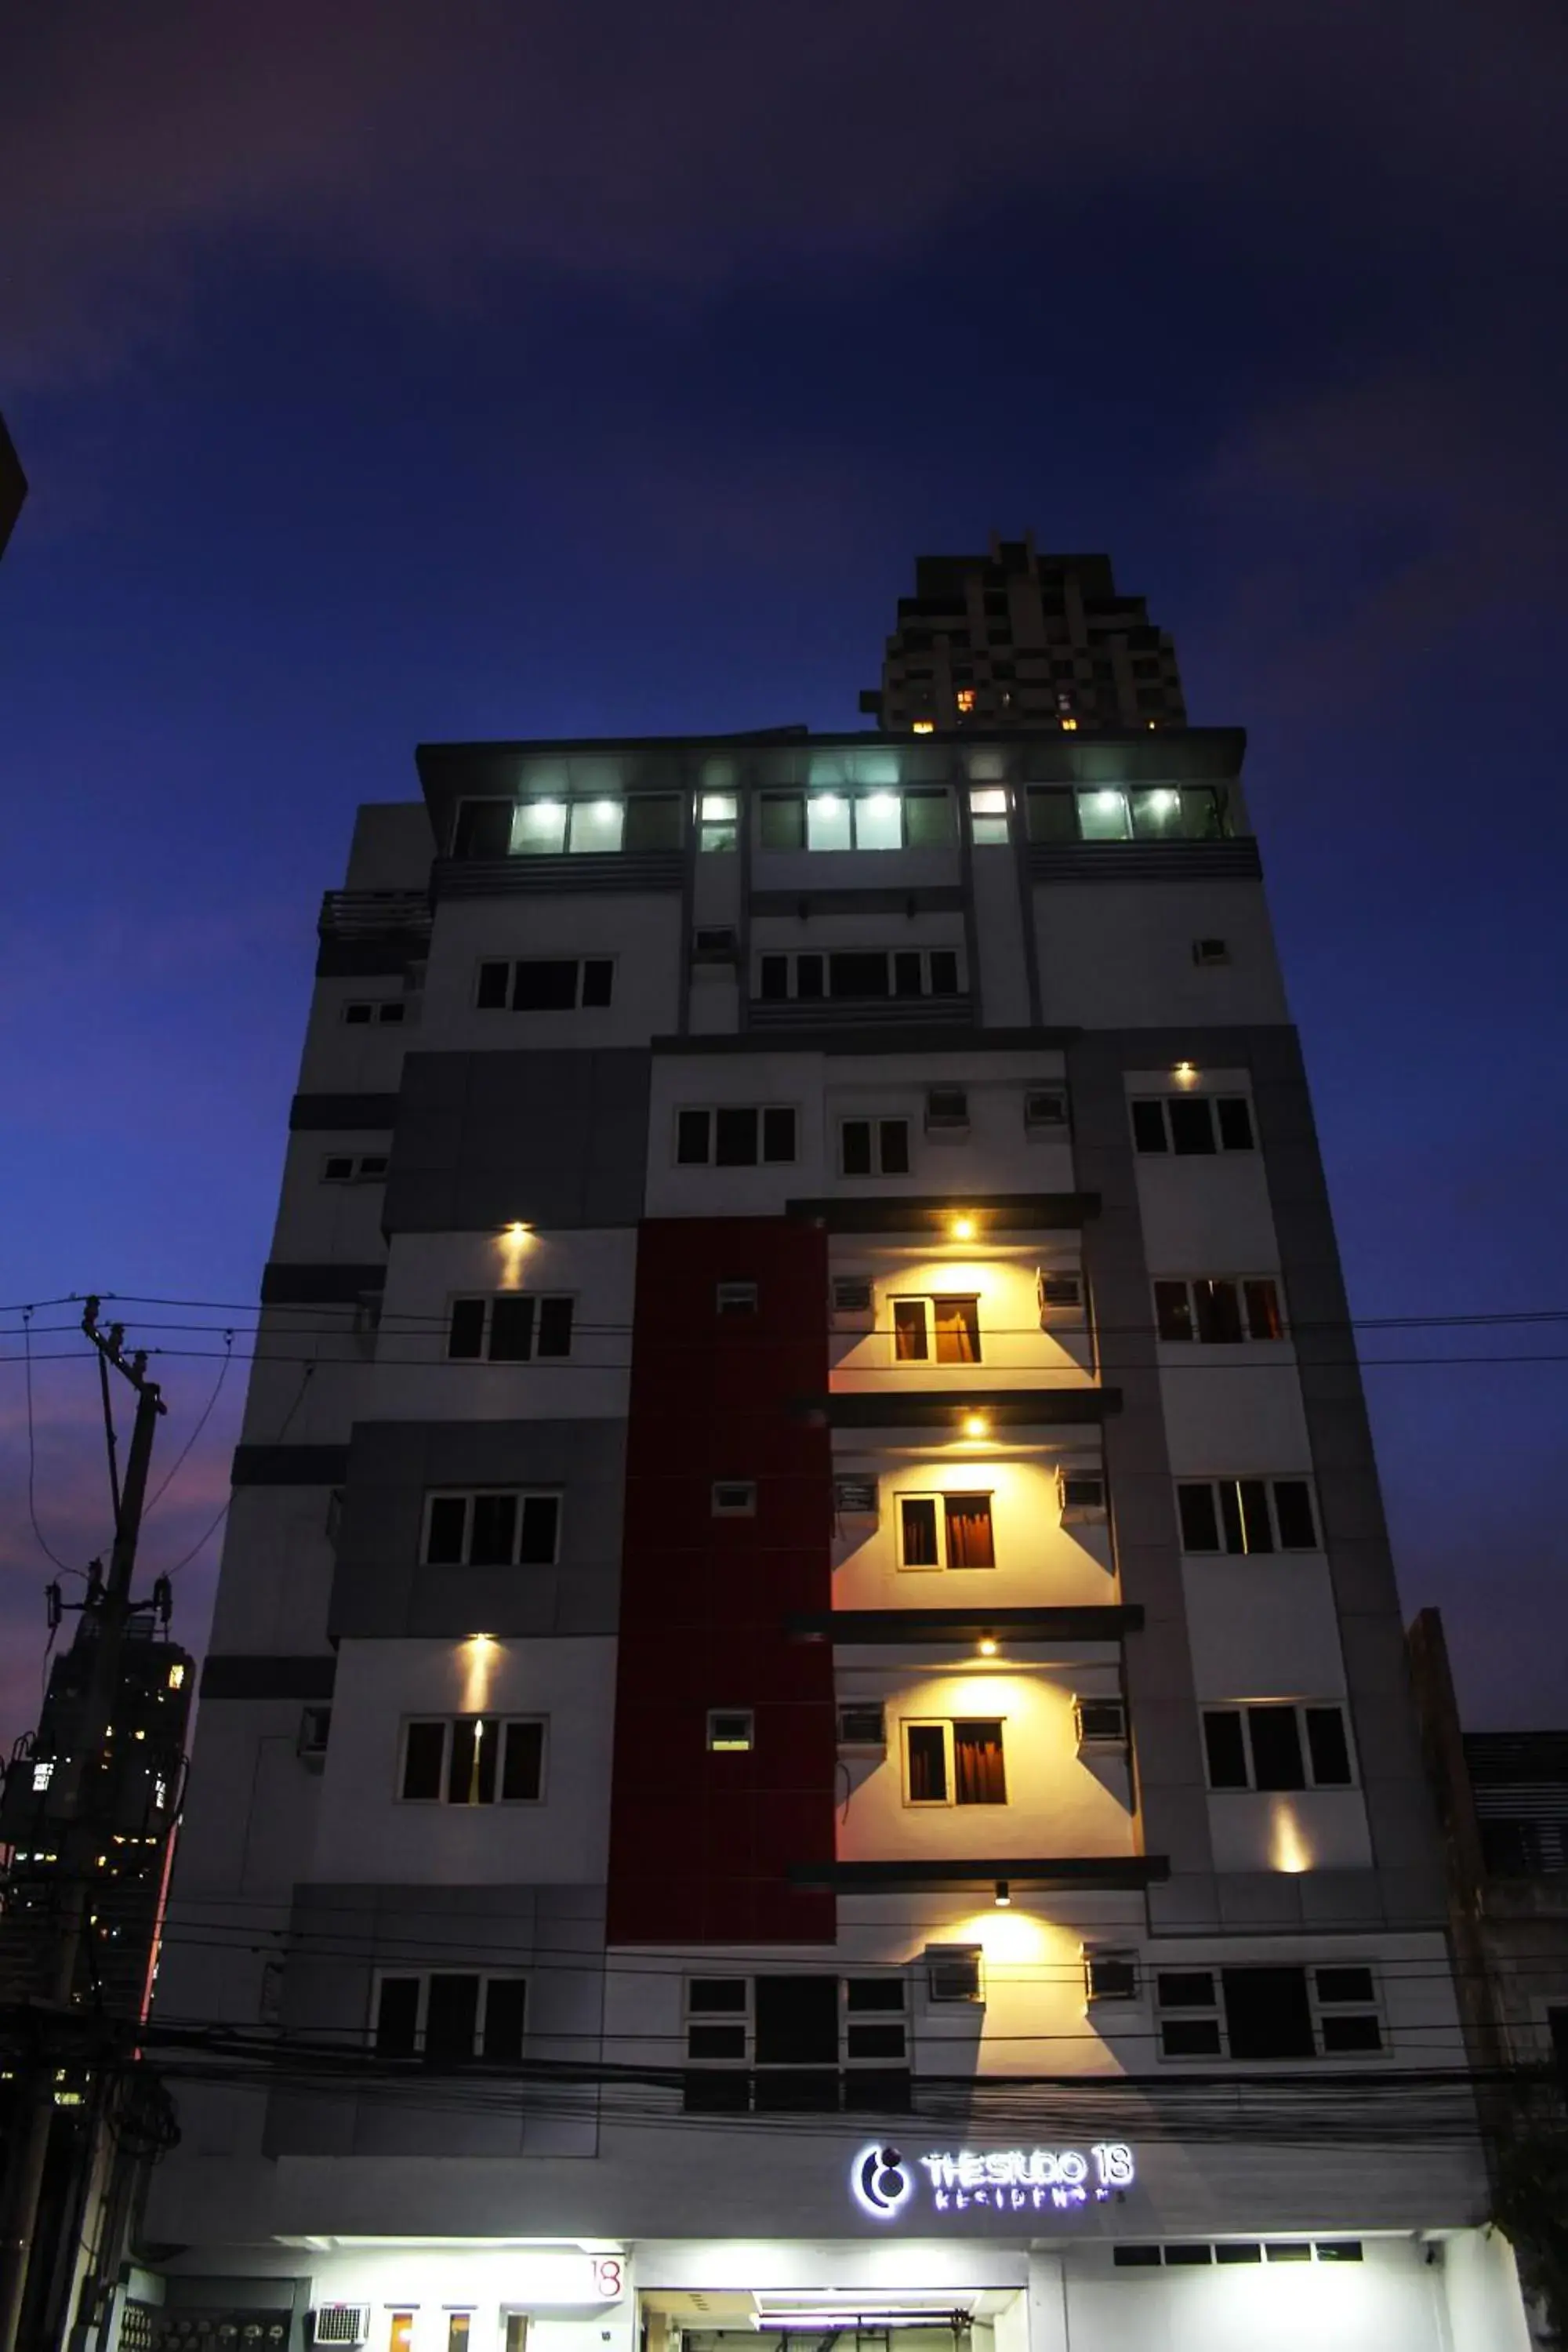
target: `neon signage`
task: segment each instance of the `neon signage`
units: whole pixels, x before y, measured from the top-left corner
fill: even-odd
[[[1037,2147],[986,2151],[933,2151],[911,2159],[894,2146],[878,2142],[859,2149],[850,2167],[850,2190],[863,2211],[879,2221],[891,2221],[919,2205],[934,2213],[963,2213],[973,2210],[984,2214],[1067,2211],[1110,2200],[1134,2184],[1137,2170],[1132,2150],[1124,2143],[1097,2143],[1088,2149]]]

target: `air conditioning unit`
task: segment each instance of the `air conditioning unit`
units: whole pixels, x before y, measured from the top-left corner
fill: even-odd
[[[983,1947],[976,1945],[927,1945],[922,1955],[926,1970],[929,1997],[932,2002],[984,2003]]]
[[[833,1494],[835,1516],[840,1519],[867,1519],[875,1521],[879,1517],[879,1486],[876,1477],[847,1477],[834,1480]]]
[[[1084,1300],[1083,1278],[1079,1273],[1043,1269],[1037,1271],[1037,1303],[1040,1326],[1046,1329],[1056,1324],[1080,1320],[1083,1315]]]
[[[319,1770],[323,1767],[329,1743],[332,1711],[331,1706],[307,1706],[302,1711],[297,1742],[297,1755],[307,1766]]]
[[[1085,1947],[1083,1953],[1086,1997],[1089,2003],[1133,2001],[1138,1998],[1138,1969],[1136,1953],[1131,1949]]]
[[[1102,1473],[1076,1470],[1064,1465],[1058,1469],[1057,1481],[1060,1522],[1065,1525],[1102,1522],[1107,1517],[1106,1486]]]
[[[925,1132],[930,1136],[957,1139],[967,1137],[970,1131],[970,1118],[967,1089],[960,1087],[931,1087],[926,1094],[924,1122]]]
[[[875,1308],[873,1284],[868,1277],[834,1277],[831,1287],[831,1319],[834,1329],[869,1331],[874,1328]]]
[[[837,1748],[841,1754],[884,1755],[887,1748],[885,1712],[880,1703],[845,1703],[837,1708]]]
[[[1079,1753],[1125,1753],[1129,1743],[1125,1703],[1119,1697],[1079,1697],[1073,1703]]]
[[[699,927],[693,934],[692,959],[693,964],[733,964],[739,961],[739,942],[737,931],[732,926]]]
[[[1227,943],[1224,938],[1210,937],[1194,940],[1192,948],[1193,961],[1199,967],[1223,966],[1231,961]]]
[[[311,2340],[314,2345],[355,2346],[364,2343],[368,2336],[371,2314],[369,2305],[340,2304],[317,2307],[311,2314]]]
[[[1064,1131],[1068,1125],[1068,1100],[1065,1088],[1032,1088],[1026,1090],[1024,1100],[1024,1121],[1026,1131]]]

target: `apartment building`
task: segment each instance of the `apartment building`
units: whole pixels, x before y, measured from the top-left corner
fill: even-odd
[[[236,1483],[157,2015],[243,2039],[249,2064],[181,2090],[184,2142],[158,2171],[125,2319],[137,2342],[367,2343],[376,2352],[733,2352],[759,2333],[936,2352],[1276,2346],[1479,2352],[1527,2341],[1510,2253],[1490,2234],[1446,1937],[1443,1868],[1310,1105],[1271,939],[1236,729],[1064,724],[1031,726],[426,747],[419,800],[362,809],[342,888],[330,892]]]

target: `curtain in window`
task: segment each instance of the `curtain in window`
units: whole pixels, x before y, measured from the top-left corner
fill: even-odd
[[[1006,1799],[1003,1747],[1003,1727],[1000,1720],[957,1722],[953,1725],[955,1801],[960,1804],[1005,1803]]]
[[[936,1298],[931,1302],[939,1362],[973,1363],[979,1360],[978,1303],[974,1298]]]
[[[895,1300],[894,1306],[895,1360],[899,1361],[925,1361],[928,1358],[928,1348],[924,1300]]]
[[[988,1496],[949,1496],[946,1502],[948,1549],[948,1564],[951,1569],[994,1567],[994,1563],[991,1500]]]
[[[913,1803],[947,1801],[948,1792],[944,1733],[942,1725],[911,1725],[907,1730],[910,1801]]]

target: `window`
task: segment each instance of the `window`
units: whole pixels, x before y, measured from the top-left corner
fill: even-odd
[[[657,850],[679,850],[681,845],[681,798],[676,794],[633,794],[626,802],[622,847],[628,853]]]
[[[977,1296],[941,1296],[893,1299],[894,1360],[898,1362],[978,1363],[982,1358]]]
[[[1155,1982],[1162,2055],[1170,2058],[1226,2058],[1264,2061],[1381,2053],[1384,2043],[1373,1971],[1368,1967],[1262,1967],[1156,1970]]]
[[[906,2105],[909,2094],[908,1988],[901,1975],[837,1977],[798,1974],[690,1978],[686,1987],[686,2054],[689,2067],[685,2103],[689,2111],[825,2112],[868,2111]]]
[[[454,1299],[450,1308],[447,1351],[449,1360],[513,1362],[567,1358],[571,1353],[574,1301],[571,1297],[506,1292]]]
[[[464,1716],[452,1718],[415,1718],[405,1725],[399,1792],[402,1801],[470,1805],[542,1801],[545,1728],[543,1719]]]
[[[1135,1147],[1139,1154],[1212,1155],[1215,1152],[1251,1151],[1255,1146],[1250,1105],[1246,1097],[1184,1094],[1132,1099],[1131,1107]]]
[[[616,854],[623,848],[626,824],[626,802],[618,798],[564,800],[546,797],[520,800],[512,812],[508,847],[512,856]],[[639,833],[666,833],[668,826],[668,814],[639,812]],[[489,847],[481,851],[458,849],[457,855],[498,855],[496,848]],[[640,846],[664,845],[643,838]]]
[[[721,854],[735,852],[738,842],[738,797],[731,793],[702,793],[698,796],[698,846],[700,854]]]
[[[991,1497],[989,1494],[900,1495],[900,1566],[910,1570],[993,1568],[995,1563]]]
[[[389,1155],[385,1153],[330,1154],[321,1162],[321,1181],[325,1182],[344,1183],[378,1182],[385,1180],[389,1165]]]
[[[385,2057],[421,2057],[429,2062],[480,2059],[495,2063],[518,2063],[522,2055],[526,1994],[525,1979],[512,1974],[438,1971],[378,1975],[374,1987],[373,2039],[376,2054]]]
[[[1208,936],[1194,940],[1192,946],[1193,962],[1201,968],[1209,968],[1227,965],[1231,961],[1227,942],[1223,937]]]
[[[874,850],[948,846],[953,840],[953,803],[945,790],[859,793],[763,793],[759,812],[759,844],[763,851]]]
[[[346,1002],[342,1008],[342,1019],[346,1025],[398,1025],[405,1022],[407,1010],[406,999],[398,998],[367,1001],[362,1000]]]
[[[1273,1278],[1209,1278],[1159,1280],[1153,1284],[1158,1337],[1163,1340],[1207,1344],[1236,1344],[1245,1340],[1278,1340],[1285,1336],[1277,1283]]]
[[[748,1166],[793,1163],[796,1157],[796,1113],[793,1107],[724,1106],[714,1108],[683,1109],[677,1113],[676,1161],[682,1165]]]
[[[760,1002],[867,1001],[958,996],[962,992],[958,950],[924,947],[921,949],[778,952],[761,955],[757,968],[757,994]]]
[[[1031,1132],[1041,1130],[1064,1131],[1068,1123],[1068,1109],[1066,1091],[1057,1088],[1026,1089],[1024,1098],[1024,1121],[1026,1129]]]
[[[457,859],[501,857],[510,854],[515,804],[510,799],[465,800],[458,806],[451,855]]]
[[[1242,1478],[1177,1482],[1177,1496],[1183,1549],[1188,1552],[1268,1553],[1279,1549],[1317,1549],[1319,1543],[1310,1483],[1303,1479]]]
[[[477,1009],[549,1012],[606,1008],[612,1003],[615,965],[612,958],[482,961],[478,968],[475,1001]]]
[[[910,1806],[1002,1804],[1007,1802],[1003,1743],[1003,1721],[995,1718],[905,1723],[906,1803]]]
[[[925,1128],[927,1133],[959,1138],[967,1136],[970,1123],[967,1090],[957,1087],[933,1087],[929,1090],[926,1097]]]
[[[715,1309],[720,1318],[742,1318],[755,1316],[759,1307],[759,1287],[756,1282],[748,1280],[718,1281],[715,1291]]]
[[[714,1709],[708,1712],[706,1745],[711,1752],[750,1753],[754,1745],[754,1716],[751,1709]]]
[[[1007,793],[1002,787],[972,788],[969,794],[972,836],[975,845],[1005,845],[1009,838]]]
[[[1352,1786],[1352,1774],[1344,1712],[1339,1705],[1268,1703],[1259,1705],[1204,1710],[1204,1731],[1210,1789],[1216,1790],[1293,1790]]]
[[[839,1170],[844,1176],[905,1175],[910,1172],[909,1122],[903,1118],[875,1119],[866,1118],[843,1121],[839,1129]]]
[[[1209,786],[1144,788],[1129,792],[1105,787],[1079,792],[1044,787],[1026,792],[1026,822],[1029,841],[1044,845],[1105,840],[1221,839],[1230,833],[1224,790]]]
[[[714,1517],[755,1517],[757,1507],[757,1488],[755,1481],[715,1481],[711,1487],[711,1512]]]
[[[558,1494],[509,1489],[437,1493],[427,1496],[423,1560],[431,1565],[475,1565],[552,1564],[557,1556],[561,1500]]]

